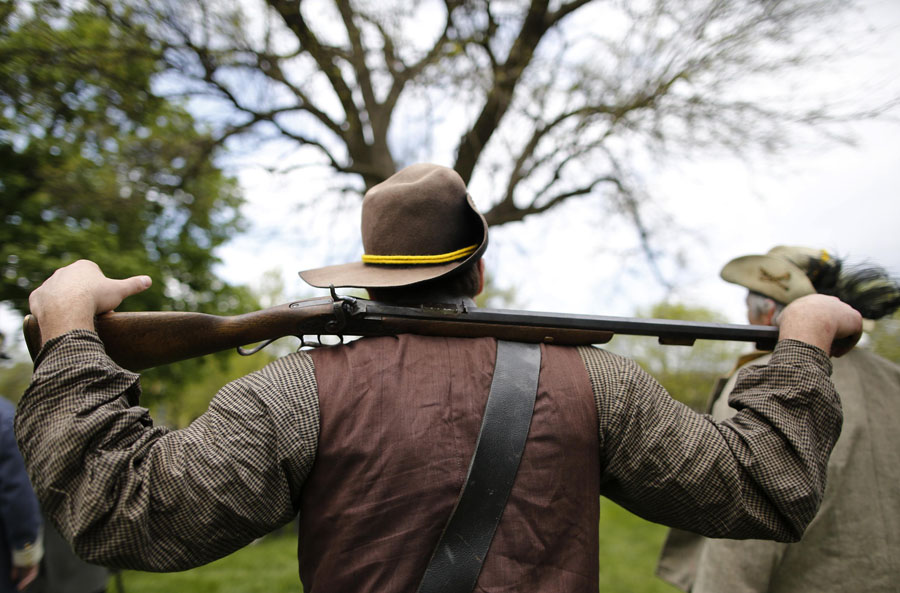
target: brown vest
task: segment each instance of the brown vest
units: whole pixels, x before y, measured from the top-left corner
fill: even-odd
[[[492,339],[434,338],[405,335],[396,337],[368,338],[343,346],[311,351],[318,385],[321,425],[316,461],[302,492],[299,555],[301,580],[307,593],[414,592],[461,489],[474,448],[493,373],[497,343]],[[533,420],[517,478],[476,587],[476,591],[596,591],[598,576],[599,453],[597,415],[588,374],[575,348],[542,347],[543,360]]]

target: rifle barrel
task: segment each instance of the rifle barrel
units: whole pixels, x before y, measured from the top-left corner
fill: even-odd
[[[495,326],[511,326],[584,331],[628,335],[657,336],[661,344],[690,344],[699,339],[754,342],[762,350],[772,350],[778,338],[778,328],[769,326],[717,323],[663,319],[649,319],[540,312],[498,309],[468,309],[462,306],[440,306],[404,307],[357,299],[348,299],[348,314],[360,316],[370,319],[407,319],[411,321],[434,322],[456,321],[462,323]],[[592,343],[603,343],[609,340],[600,340]]]

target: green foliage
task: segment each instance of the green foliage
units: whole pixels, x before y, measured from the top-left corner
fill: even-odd
[[[106,15],[84,11],[65,12],[54,3],[40,2],[25,5],[7,4],[0,16],[0,200],[3,218],[0,233],[0,300],[9,300],[21,313],[27,310],[26,296],[56,268],[83,257],[95,260],[110,277],[147,273],[155,279],[154,288],[123,303],[123,309],[198,310],[222,313],[241,309],[252,303],[245,291],[225,285],[213,276],[214,249],[243,227],[238,209],[242,200],[236,184],[211,163],[212,143],[184,108],[152,94],[154,76],[162,70],[161,48],[140,29],[123,29]]]
[[[153,89],[163,68],[162,47],[139,27],[123,26],[120,19],[91,3],[70,10],[54,2],[6,2],[0,10],[0,279],[0,298],[22,313],[27,312],[27,295],[56,269],[82,257],[94,260],[110,278],[147,274],[155,279],[152,289],[124,301],[119,310],[175,310],[230,314],[258,307],[246,288],[227,285],[214,275],[215,249],[244,227],[239,211],[242,201],[236,182],[212,164],[214,144],[183,106],[155,95]],[[165,392],[166,381],[174,388],[208,368],[209,363],[185,362],[146,373],[149,400]]]
[[[869,335],[871,349],[878,354],[896,363],[900,364],[900,310],[890,317],[882,319],[876,322],[875,328]]]
[[[302,591],[297,568],[296,537],[283,535],[279,536],[268,536],[224,558],[201,567],[182,572],[162,574],[132,571],[126,571],[121,575],[124,590],[128,593],[157,593],[161,591],[181,591],[195,593],[259,593],[288,592],[293,593]],[[108,589],[113,592],[118,589],[111,579]]]
[[[692,347],[661,345],[653,338],[626,336],[616,336],[607,349],[634,359],[663,385],[673,397],[697,410],[704,409],[717,378],[730,370],[741,353],[747,350],[747,346],[734,342],[698,340]],[[725,322],[723,315],[707,308],[660,302],[648,311],[637,311],[637,317],[644,317],[720,323]]]
[[[600,592],[655,593],[675,593],[679,590],[655,577],[655,567],[667,530],[664,526],[646,521],[605,498],[601,498],[600,537],[599,555],[600,571]]]
[[[0,396],[4,397],[14,402],[18,402],[30,382],[32,371],[32,364],[29,362],[19,361],[21,362],[1,361],[5,364],[0,364]]]

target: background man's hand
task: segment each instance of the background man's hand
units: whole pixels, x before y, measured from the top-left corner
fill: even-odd
[[[13,566],[11,570],[11,579],[16,585],[16,591],[22,591],[37,578],[39,571],[39,567],[38,563],[33,565],[25,566]]]
[[[859,312],[835,297],[818,294],[813,294],[798,299],[790,303],[781,314],[778,323],[780,328],[779,339],[795,339],[817,346],[832,356],[838,357],[851,350],[860,338],[862,330],[862,317]]]
[[[136,276],[120,280],[107,278],[95,263],[87,260],[80,260],[68,266],[59,269],[39,287],[30,294],[29,301],[30,310],[40,323],[42,342],[46,342],[52,338],[75,329],[94,329],[94,316],[114,309],[127,297],[147,289],[151,284],[150,276]]]

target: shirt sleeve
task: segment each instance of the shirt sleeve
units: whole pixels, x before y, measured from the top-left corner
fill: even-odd
[[[226,385],[212,400],[207,412],[182,431],[154,425],[147,410],[137,406],[140,391],[139,376],[115,365],[105,354],[97,334],[79,329],[49,341],[38,356],[32,382],[21,402],[15,430],[33,485],[46,513],[82,559],[101,565],[156,571],[184,570],[220,558],[294,518],[298,510],[300,489],[313,463],[318,432],[318,406],[312,361],[302,352],[284,357],[257,372]]]
[[[14,406],[4,399],[0,404],[0,526],[3,530],[2,536],[7,543],[12,554],[12,562],[14,566],[29,566],[37,564],[43,555],[43,548],[41,542],[41,517],[38,503],[26,472],[22,457],[17,447],[13,431]]]
[[[841,405],[830,379],[831,363],[823,350],[798,341],[780,341],[769,364],[742,371],[730,401],[739,412],[732,418],[718,423],[707,415],[699,414],[669,396],[665,389],[632,361],[595,348],[581,350],[594,388],[600,424],[602,494],[648,520],[714,537],[751,538],[797,541],[816,513],[824,493],[827,458],[841,430]]]

